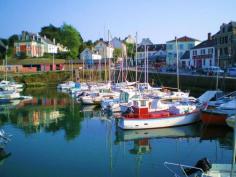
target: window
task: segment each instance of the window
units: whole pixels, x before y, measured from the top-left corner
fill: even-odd
[[[209,49],[208,50],[208,54],[213,54],[213,49],[211,48]]]
[[[145,100],[141,100],[140,102],[141,106],[146,106],[146,101]]]
[[[229,37],[225,36],[225,41],[226,45],[228,42],[228,38]]]
[[[183,50],[184,48],[183,44],[179,44],[179,46],[178,46],[180,50]]]
[[[201,55],[205,55],[205,49],[201,49],[201,53],[200,51]]]
[[[188,44],[188,49],[190,49],[194,47],[194,45],[192,44]]]
[[[197,56],[197,50],[193,50],[193,56]]]
[[[228,55],[228,48],[226,46],[224,49],[224,54],[227,55]]]
[[[169,50],[173,50],[173,45],[172,44],[168,44],[168,47],[167,47]]]
[[[224,55],[223,54],[223,51],[221,47],[220,49],[220,56]]]
[[[210,60],[210,66],[212,66],[212,60]]]

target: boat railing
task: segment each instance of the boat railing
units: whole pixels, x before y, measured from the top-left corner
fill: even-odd
[[[186,165],[181,164],[177,163],[168,162],[164,162],[164,166],[176,177],[181,177],[178,173],[173,170],[175,169],[170,168],[174,166],[175,167],[179,167],[183,173],[183,174],[185,177],[189,177],[185,171],[186,168],[191,169],[199,170],[201,175],[201,177],[205,177],[207,176],[202,169],[197,167]]]

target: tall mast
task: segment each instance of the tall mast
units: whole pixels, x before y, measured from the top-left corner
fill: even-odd
[[[218,83],[219,77],[218,76],[218,72],[215,74],[217,74],[216,77],[216,91],[218,88]],[[217,59],[217,64],[219,68],[219,57],[220,53],[218,48],[217,50],[217,56],[218,54]]]
[[[176,65],[177,69],[176,67],[177,77],[177,88],[179,91],[179,61],[178,57],[179,59],[178,52],[178,46],[177,37],[175,37],[176,47]]]
[[[135,57],[136,71],[136,83],[137,81],[137,49],[138,37],[138,33],[136,31],[136,50]]]
[[[148,45],[147,48],[147,84],[148,82],[148,77],[149,71],[148,66],[149,68],[148,63]]]
[[[109,56],[108,60],[109,64],[108,70],[109,78],[109,83],[111,80],[111,73],[110,66],[111,68],[110,62],[111,58]],[[108,29],[108,45],[110,45],[110,41],[109,37],[110,31]]]
[[[85,81],[84,76],[84,55],[83,57],[83,72],[82,70],[83,74],[83,83]]]
[[[7,44],[6,48],[5,61],[6,59],[5,63],[6,75],[6,82],[7,80],[7,56],[8,46]]]
[[[146,83],[146,45],[144,43],[144,83]]]

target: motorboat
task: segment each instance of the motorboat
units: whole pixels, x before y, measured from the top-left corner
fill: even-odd
[[[226,125],[226,120],[227,118],[236,114],[236,99],[234,99],[226,103],[224,103],[217,107],[213,109],[210,109],[202,110],[201,115],[201,119],[203,123],[208,124],[225,125]]]
[[[151,112],[148,110],[150,109],[147,100],[137,100],[139,101],[134,101],[133,111],[131,113],[125,114],[121,116],[118,122],[118,126],[123,129],[143,129],[158,128],[169,127],[185,125],[194,123],[200,120],[199,113],[200,113],[200,109],[197,105],[190,102],[177,102],[167,110]]]

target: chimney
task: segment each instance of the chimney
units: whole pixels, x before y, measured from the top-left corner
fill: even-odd
[[[208,40],[212,40],[212,38],[211,33],[208,33]]]

